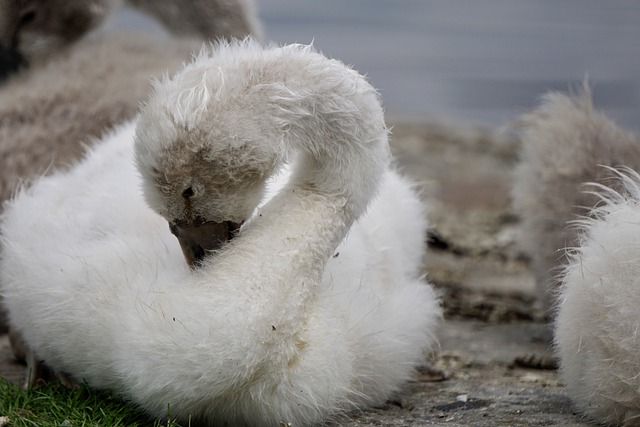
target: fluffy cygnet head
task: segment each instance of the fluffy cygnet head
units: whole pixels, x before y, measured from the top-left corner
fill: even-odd
[[[54,53],[62,50],[101,23],[118,0],[0,0],[0,82],[22,66],[37,62]]]
[[[278,124],[269,112],[263,86],[256,83],[255,68],[227,64],[220,68],[207,52],[202,52],[199,57],[171,79],[156,84],[153,95],[141,113],[136,132],[135,154],[138,166],[143,178],[145,197],[149,205],[169,222],[173,233],[177,236],[190,263],[200,258],[206,249],[214,249],[231,237],[243,221],[249,217],[262,198],[266,181],[284,156],[279,143],[283,138]]]

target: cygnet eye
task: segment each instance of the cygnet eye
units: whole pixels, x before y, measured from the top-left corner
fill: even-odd
[[[32,9],[24,12],[21,16],[19,20],[19,26],[21,27],[29,24],[35,21],[37,15],[36,10]]]
[[[182,197],[186,199],[188,199],[194,195],[194,191],[193,191],[192,187],[189,187],[182,192]]]

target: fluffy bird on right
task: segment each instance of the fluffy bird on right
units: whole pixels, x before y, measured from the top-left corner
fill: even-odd
[[[640,301],[640,174],[629,169],[619,174],[615,184],[623,189],[619,191],[599,186],[601,203],[582,224],[582,234],[578,247],[569,253],[558,301],[558,308],[555,326],[555,348],[560,361],[561,377],[573,402],[582,413],[599,422],[609,425],[638,425],[640,418],[640,342],[638,333],[640,314],[638,308]]]
[[[522,244],[530,257],[545,308],[554,316],[554,345],[560,364],[561,377],[574,404],[582,413],[597,422],[609,425],[634,425],[640,422],[640,345],[638,331],[640,320],[640,177],[640,144],[636,138],[618,127],[604,115],[594,111],[589,90],[585,89],[584,94],[574,97],[557,94],[546,95],[542,106],[525,118],[522,160],[516,169],[513,196],[515,209],[522,218]]]
[[[590,91],[586,86],[582,94],[574,97],[556,93],[550,93],[544,96],[540,107],[523,117],[521,122],[522,134],[521,159],[514,172],[514,182],[511,195],[514,209],[521,219],[521,226],[519,240],[522,250],[529,256],[536,281],[541,306],[547,316],[552,314],[557,296],[561,270],[567,259],[565,250],[578,244],[579,229],[574,222],[585,217],[601,198],[585,183],[599,183],[620,191],[620,182],[614,179],[615,174],[605,166],[613,167],[624,166],[640,171],[640,144],[634,136],[618,127],[610,119],[593,109]]]

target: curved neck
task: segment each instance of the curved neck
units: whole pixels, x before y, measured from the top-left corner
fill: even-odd
[[[250,42],[245,42],[249,54],[243,51],[231,69],[241,73],[252,63],[251,86],[242,90],[241,102],[251,114],[249,119],[260,124],[261,137],[257,143],[264,144],[263,151],[272,151],[276,159],[295,158],[290,182],[262,209],[261,214],[245,227],[239,235],[205,265],[212,283],[240,284],[252,290],[243,297],[255,302],[259,312],[273,318],[295,316],[313,294],[312,287],[320,281],[326,263],[354,221],[362,215],[377,192],[379,181],[389,165],[390,157],[383,111],[376,91],[363,77],[337,61],[329,60],[306,47],[292,46],[269,50],[271,56],[258,67],[251,61],[254,47]],[[286,303],[288,308],[272,307],[262,302],[271,300]],[[218,88],[222,92],[238,89],[229,83]],[[221,73],[213,73],[211,77],[219,80]]]
[[[225,329],[219,338],[224,341],[225,337],[243,337],[242,342],[233,341],[240,354],[243,344],[251,351],[251,360],[244,362],[249,375],[264,375],[266,365],[271,373],[295,360],[294,353],[303,351],[303,341],[309,329],[317,326],[318,307],[313,305],[327,263],[351,226],[364,212],[377,191],[379,183],[388,166],[390,158],[382,109],[376,92],[361,76],[339,63],[298,47],[278,49],[277,57],[262,69],[252,71],[252,76],[262,82],[243,89],[241,100],[248,122],[259,123],[261,151],[272,151],[275,156],[261,156],[270,159],[295,158],[289,183],[264,206],[243,229],[214,256],[206,258],[202,267],[194,271],[187,287],[195,289],[193,298],[206,303],[203,289],[210,289],[209,298],[216,303],[210,303]],[[220,91],[238,89],[227,83]],[[209,112],[223,114],[227,108]],[[213,73],[211,78],[219,78],[220,73]]]

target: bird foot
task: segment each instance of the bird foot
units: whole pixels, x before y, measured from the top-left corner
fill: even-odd
[[[22,388],[27,389],[32,387],[46,384],[57,379],[63,385],[68,388],[74,388],[79,385],[73,379],[63,372],[57,372],[46,365],[43,361],[38,359],[35,353],[29,348],[20,334],[16,330],[11,328],[9,331],[9,338],[12,351],[16,360],[27,364],[27,374]]]

